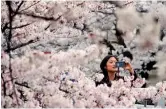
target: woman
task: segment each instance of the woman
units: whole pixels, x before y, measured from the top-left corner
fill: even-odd
[[[116,73],[118,72],[118,68],[116,67],[116,63],[118,60],[118,58],[117,57],[112,55],[109,55],[105,57],[102,61],[100,65],[100,67],[102,71],[103,75],[104,73],[104,77],[100,82],[96,82],[96,86],[100,85],[98,84],[102,84],[106,83],[108,87],[109,86],[110,88],[111,84],[111,81],[116,80],[122,79],[124,78],[120,76]],[[134,81],[137,77],[137,76],[132,67],[131,64],[126,62],[124,68],[124,69],[129,71],[130,73],[130,75],[134,75]]]

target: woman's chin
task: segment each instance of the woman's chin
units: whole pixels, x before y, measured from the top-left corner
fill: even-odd
[[[113,70],[116,72],[119,70],[116,68]]]
[[[113,69],[112,72],[118,72],[118,69]]]

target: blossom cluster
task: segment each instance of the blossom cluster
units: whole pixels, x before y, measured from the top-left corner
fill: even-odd
[[[95,82],[92,78],[86,76],[85,72],[83,72],[79,62],[83,59],[88,61],[80,64],[83,66],[100,55],[96,52],[92,58],[90,51],[96,50],[95,45],[92,46],[84,50],[80,51],[55,53],[46,53],[39,51],[33,51],[27,53],[23,56],[12,60],[12,66],[13,74],[16,79],[17,83],[27,83],[28,87],[22,87],[16,84],[17,93],[19,97],[19,103],[21,107],[76,107],[81,108],[79,107],[85,108],[84,107],[88,108],[107,107],[135,107],[135,101],[141,101],[145,99],[152,99],[153,103],[156,103],[162,97],[166,97],[166,82],[161,82],[156,84],[156,86],[151,86],[147,88],[139,88],[145,83],[145,79],[138,78],[133,82],[131,81],[135,78],[132,76],[125,76],[123,81],[122,79],[116,81],[112,81],[112,85],[113,86],[109,87],[105,84],[100,85],[96,87]],[[3,98],[2,106],[6,105],[8,107],[12,107],[13,103],[12,98],[7,96]],[[96,74],[96,80],[100,81],[104,77],[100,74]],[[12,93],[12,89],[9,84],[8,90],[9,90],[8,94]],[[21,96],[20,90],[24,93]],[[2,76],[7,76],[6,74]]]

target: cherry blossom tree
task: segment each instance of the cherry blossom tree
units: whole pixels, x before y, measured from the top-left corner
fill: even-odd
[[[55,107],[86,108],[121,107],[135,107],[134,103],[147,99],[151,99],[154,105],[161,97],[166,97],[166,82],[164,81],[157,83],[156,86],[152,86],[145,88],[139,88],[146,82],[145,78],[140,77],[132,83],[133,77],[124,76],[124,80],[114,81],[109,89],[106,84],[95,86],[95,81],[99,81],[104,77],[100,72],[99,65],[102,59],[108,54],[112,54],[117,55],[120,60],[125,59],[127,50],[131,55],[129,58],[135,69],[139,69],[147,70],[148,63],[154,62],[150,69],[157,67],[159,77],[165,80],[165,78],[162,78],[165,73],[166,64],[165,63],[165,31],[166,26],[164,22],[166,17],[164,12],[165,8],[165,2],[116,1],[34,1],[2,1],[1,4],[2,11],[1,22],[1,39],[2,43],[1,56],[2,63],[1,64],[2,100],[1,107],[9,108],[16,107],[24,107],[28,108],[33,107],[45,108],[48,107],[52,108]]]

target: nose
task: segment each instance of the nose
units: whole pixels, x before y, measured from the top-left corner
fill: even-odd
[[[116,62],[113,62],[113,66],[117,65],[116,64]]]

